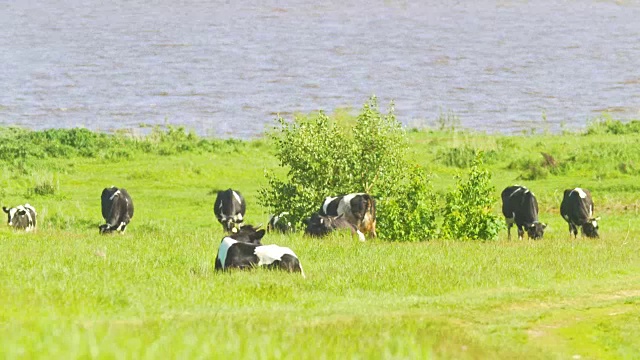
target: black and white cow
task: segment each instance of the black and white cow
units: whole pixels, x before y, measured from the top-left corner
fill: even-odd
[[[584,236],[595,238],[599,237],[598,230],[598,221],[600,218],[593,218],[594,204],[590,192],[586,189],[578,188],[572,189],[565,189],[560,209],[561,216],[568,222],[570,235],[572,232],[576,238],[578,231],[577,227],[580,226]]]
[[[327,235],[337,229],[347,229],[351,231],[351,233],[358,236],[359,240],[365,241],[365,236],[357,227],[345,219],[344,215],[334,216],[327,216],[314,213],[311,217],[306,220],[307,226],[305,230],[305,233],[311,236],[322,237]]]
[[[283,233],[288,233],[294,231],[294,226],[293,228],[291,221],[289,212],[283,212],[277,215],[271,215],[268,222],[267,227],[267,232],[277,231]]]
[[[246,209],[246,204],[244,199],[239,192],[229,188],[229,189],[222,191],[218,191],[214,206],[214,213],[217,219],[222,225],[225,231],[230,232],[235,232],[242,226]]]
[[[23,205],[19,205],[15,207],[9,208],[3,206],[3,211],[8,214],[7,224],[17,229],[23,229],[26,231],[33,231],[36,227],[36,219],[37,215],[36,211],[34,207],[27,203]]]
[[[508,231],[508,237],[510,240],[510,230],[515,222],[518,229],[518,235],[519,239],[523,239],[525,229],[530,239],[538,239],[543,237],[546,224],[542,223],[538,221],[538,204],[535,195],[530,190],[523,186],[515,185],[504,189],[501,195],[502,199],[502,212],[505,217]]]
[[[215,262],[215,269],[221,271],[234,268],[241,269],[249,269],[260,266],[271,269],[279,269],[291,272],[300,272],[304,278],[305,275],[299,260],[295,253],[289,248],[276,245],[261,245],[260,240],[265,235],[265,230],[256,230],[256,228],[243,226],[237,232],[223,238],[219,247]]]
[[[347,221],[355,226],[359,231],[372,237],[376,237],[376,225],[375,202],[374,198],[370,195],[365,193],[355,193],[336,197],[327,197],[324,201],[319,211],[319,215],[324,216],[332,216],[336,217],[342,215]]]
[[[100,233],[109,233],[113,231],[120,231],[124,233],[126,228],[134,214],[134,208],[132,199],[125,189],[112,186],[103,190],[101,196],[102,215],[106,223],[99,226]]]

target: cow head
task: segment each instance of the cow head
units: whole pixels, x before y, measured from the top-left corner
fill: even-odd
[[[286,233],[294,231],[291,220],[289,212],[283,212],[279,214],[271,216],[267,225],[267,231],[271,232],[272,231],[278,231],[282,233]]]
[[[233,218],[229,218],[225,220],[224,220],[223,224],[228,233],[237,233],[242,226],[242,223],[235,222]]]
[[[336,216],[325,216],[315,213],[305,221],[307,225],[305,232],[308,235],[320,237],[324,236],[336,229],[346,229],[350,230],[352,234],[357,235],[361,241],[365,241],[364,235],[344,218],[343,214]]]
[[[305,232],[310,235],[320,237],[326,235],[332,231],[335,227],[334,223],[335,217],[325,216],[319,215],[318,213],[314,213],[311,217],[305,220],[305,222],[307,225]]]
[[[544,236],[544,231],[547,226],[546,224],[537,221],[531,224],[527,224],[526,227],[527,232],[530,239],[540,239]]]
[[[10,226],[16,227],[27,228],[29,225],[30,216],[27,214],[27,210],[24,206],[20,206],[9,208],[3,206],[3,211],[8,214],[7,223]]]
[[[11,208],[3,207],[3,211],[7,214],[7,224],[17,229],[23,229],[27,231],[34,230],[36,225],[36,217],[37,215],[35,210],[32,206],[28,204],[20,205]]]
[[[105,234],[113,232],[115,229],[110,227],[109,224],[103,224],[99,226],[99,233],[101,234]]]
[[[265,233],[264,229],[259,230],[260,226],[255,227],[251,225],[244,225],[228,236],[237,241],[241,242],[250,243],[258,245],[261,245],[261,240]]]
[[[10,226],[12,226],[12,219],[17,209],[15,208],[8,208],[4,206],[2,207],[3,211],[8,214],[7,224]]]
[[[599,229],[598,222],[600,220],[600,216],[596,218],[592,218],[590,219],[582,225],[582,231],[585,236],[593,238],[597,238],[599,237],[598,230]]]

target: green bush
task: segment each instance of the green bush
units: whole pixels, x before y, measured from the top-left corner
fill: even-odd
[[[392,106],[386,116],[380,113],[375,97],[366,102],[356,120],[355,125],[339,123],[320,112],[309,117],[296,117],[292,123],[278,118],[280,127],[269,136],[276,142],[276,156],[280,163],[287,171],[287,177],[284,181],[266,172],[269,186],[260,190],[260,203],[275,213],[288,211],[293,221],[301,225],[303,220],[317,210],[325,197],[356,192],[366,192],[378,199],[379,209],[376,214],[380,219],[377,230],[381,238],[389,239],[401,233],[403,240],[412,241],[427,238],[434,223],[411,223],[411,221],[431,221],[433,215],[428,213],[422,199],[432,199],[431,187],[417,183],[424,178],[416,172],[407,171],[409,167],[406,158],[408,144],[404,130],[395,117]],[[406,202],[420,202],[411,216],[403,217],[396,214]],[[402,199],[408,194],[415,195],[416,199]]]
[[[443,211],[444,218],[441,231],[442,236],[449,239],[472,240],[487,240],[496,239],[498,232],[504,227],[500,217],[495,215],[492,210],[494,202],[493,194],[494,188],[490,183],[491,177],[488,171],[482,167],[482,152],[475,159],[469,172],[467,181],[458,176],[456,187],[445,195],[445,203]]]
[[[436,219],[437,205],[437,200],[425,171],[421,168],[416,166],[409,171],[407,182],[396,188],[396,196],[392,197],[381,198],[377,203],[377,219],[380,224],[384,224],[385,231],[381,233],[381,238],[396,241],[420,241],[434,238],[438,232]]]
[[[610,134],[618,135],[627,134],[635,134],[640,133],[640,120],[632,120],[625,123],[619,120],[614,120],[610,115],[606,114],[602,116],[604,117],[598,119],[591,123],[587,129],[586,133],[587,135]]]

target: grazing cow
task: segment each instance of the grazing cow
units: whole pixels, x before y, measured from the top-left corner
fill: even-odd
[[[214,206],[214,212],[217,219],[222,225],[225,231],[230,232],[237,232],[238,228],[242,226],[246,209],[246,204],[244,199],[240,193],[231,189],[228,189],[224,191],[218,191]]]
[[[35,229],[36,225],[36,218],[37,214],[35,208],[27,203],[26,204],[17,206],[16,207],[8,208],[3,206],[3,211],[8,214],[8,219],[7,221],[8,225],[13,227],[16,229],[23,229],[26,231],[31,231]]]
[[[102,215],[106,223],[98,227],[101,234],[109,233],[113,231],[119,231],[124,233],[126,228],[134,214],[134,208],[132,199],[125,189],[112,186],[113,187],[103,189],[101,196]]]
[[[502,199],[502,212],[505,217],[508,230],[508,237],[510,240],[510,230],[515,222],[518,229],[518,238],[523,240],[524,232],[523,228],[526,229],[529,239],[538,239],[543,237],[544,231],[547,225],[538,221],[538,205],[534,194],[524,186],[514,185],[504,189],[501,195]]]
[[[357,228],[361,232],[376,238],[376,233],[375,228],[376,224],[375,205],[375,200],[371,195],[364,193],[355,193],[336,197],[327,197],[320,208],[319,215],[324,216],[338,216],[343,215],[346,220]]]
[[[352,234],[357,234],[360,241],[365,241],[365,236],[357,227],[345,219],[344,215],[334,216],[326,216],[315,213],[311,217],[306,220],[307,226],[305,230],[305,233],[311,236],[322,237],[337,229],[349,229]]]
[[[267,229],[268,232],[277,231],[283,233],[288,233],[294,231],[294,229],[289,218],[289,212],[283,212],[277,215],[271,215],[268,222]]]
[[[581,225],[582,234],[588,237],[596,238],[599,237],[598,230],[598,221],[600,218],[593,218],[594,204],[590,192],[586,189],[577,188],[573,189],[565,189],[560,209],[561,216],[568,222],[570,235],[572,232],[576,238],[578,231],[577,227]]]
[[[215,263],[215,270],[224,270],[233,268],[244,269],[250,269],[254,267],[262,266],[271,269],[279,269],[291,272],[300,272],[304,278],[305,276],[304,272],[298,258],[294,252],[289,248],[276,245],[261,245],[260,240],[265,235],[265,230],[256,230],[256,228],[243,226],[239,231],[223,238],[219,247]]]

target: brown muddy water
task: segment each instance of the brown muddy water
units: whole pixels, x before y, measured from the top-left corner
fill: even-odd
[[[461,126],[488,132],[516,133],[533,129],[554,131],[581,128],[605,111],[620,119],[640,118],[640,1],[492,1],[484,0],[436,1],[306,1],[246,1],[164,0],[98,1],[94,0],[38,1],[0,1],[0,125],[16,125],[35,129],[79,126],[104,131],[148,125],[182,125],[202,135],[247,138],[259,135],[278,113],[290,118],[293,113],[349,107],[357,109],[374,93],[385,107],[393,99],[399,120],[410,126],[433,125],[439,114],[450,112],[458,116]]]

